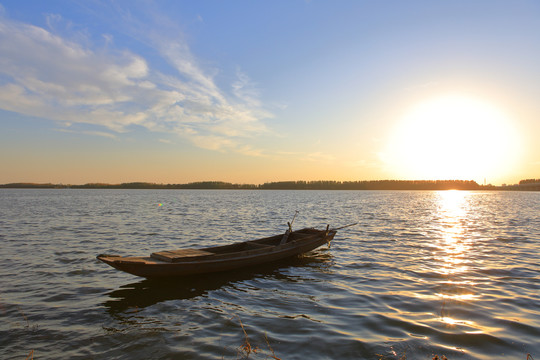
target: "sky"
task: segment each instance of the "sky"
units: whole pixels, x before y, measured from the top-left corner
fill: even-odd
[[[176,183],[207,181],[259,184],[267,182],[298,180],[409,180],[462,179],[498,185],[517,183],[520,179],[540,178],[540,33],[540,1],[455,0],[451,1],[324,1],[319,0],[225,1],[38,1],[0,0],[0,183],[23,182],[76,184],[133,182]]]

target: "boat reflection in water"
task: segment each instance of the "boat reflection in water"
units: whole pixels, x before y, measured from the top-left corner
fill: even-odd
[[[333,262],[331,253],[323,249],[300,256],[258,266],[208,275],[203,274],[180,278],[166,278],[146,279],[124,285],[106,294],[111,298],[103,304],[112,316],[125,312],[137,311],[164,302],[174,300],[187,300],[203,296],[215,290],[221,290],[226,291],[226,287],[233,287],[237,284],[252,280],[265,279],[285,281],[290,283],[298,281],[297,277],[286,274],[293,268],[310,268],[315,271],[325,272],[330,270]]]

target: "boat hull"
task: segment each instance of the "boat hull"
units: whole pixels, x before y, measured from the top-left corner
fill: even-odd
[[[113,255],[98,255],[98,259],[117,269],[134,275],[148,278],[189,276],[190,275],[221,272],[264,264],[277,261],[302,254],[313,250],[331,241],[336,234],[335,230],[326,230],[304,229],[310,233],[292,232],[290,241],[267,246],[267,242],[276,242],[284,236],[280,235],[269,238],[232,245],[239,248],[243,245],[249,243],[253,249],[248,250],[219,253],[200,257],[174,259],[169,262],[155,257],[124,257]],[[221,248],[227,248],[227,245],[222,247],[208,248],[200,250],[216,251]]]

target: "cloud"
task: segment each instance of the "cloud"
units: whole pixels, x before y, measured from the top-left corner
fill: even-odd
[[[54,32],[54,28],[64,20],[60,15],[47,14],[48,30],[40,27],[7,19],[0,10],[0,108],[27,115],[53,120],[62,124],[78,123],[96,125],[118,134],[129,131],[133,126],[145,127],[148,131],[175,133],[202,148],[257,154],[256,150],[246,148],[246,140],[267,130],[263,119],[273,117],[262,105],[259,93],[247,75],[238,70],[236,79],[229,90],[220,89],[208,71],[203,70],[178,31],[167,37],[157,31],[145,31],[133,16],[125,17],[137,30],[133,36],[138,40],[153,47],[158,55],[170,65],[168,71],[159,70],[141,55],[125,49],[116,49],[113,35],[103,33],[98,37],[105,40],[104,48],[91,47],[89,38],[81,39],[81,31],[69,39]],[[109,132],[103,131],[95,134],[108,137]]]
[[[307,154],[305,159],[308,161],[315,162],[331,162],[335,160],[335,157],[332,155],[320,152],[316,152]]]
[[[259,93],[255,86],[252,82],[250,78],[238,68],[236,73],[237,75],[237,80],[232,84],[233,92],[237,98],[242,100],[246,103],[256,106],[260,105],[259,97]]]
[[[98,136],[114,139],[116,138],[116,135],[107,132],[97,131],[90,131],[84,130],[78,131],[80,130],[61,129],[57,129],[57,131],[68,133],[81,134],[85,135]]]
[[[279,151],[274,153],[274,158],[281,158],[294,159],[297,161],[309,162],[324,163],[328,163],[335,162],[336,160],[335,156],[327,153],[319,152],[313,152],[309,153],[301,152]]]
[[[437,86],[439,83],[435,81],[431,81],[429,82],[422,83],[420,84],[416,84],[405,88],[405,91],[411,91],[409,92],[420,90],[428,90]]]

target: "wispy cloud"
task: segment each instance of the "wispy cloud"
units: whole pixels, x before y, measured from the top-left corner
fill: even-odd
[[[335,161],[336,159],[334,155],[328,153],[318,152],[313,152],[309,153],[299,152],[281,151],[273,154],[272,156],[275,158],[282,158],[295,159],[298,161],[307,162],[326,163],[330,163]]]
[[[57,131],[68,133],[79,134],[95,136],[107,137],[108,138],[115,139],[117,136],[114,134],[107,132],[100,131],[80,130],[74,130],[62,128],[61,129],[57,129]]]
[[[409,92],[421,90],[428,90],[433,88],[440,84],[439,83],[435,81],[432,81],[423,83],[419,84],[416,84],[405,88],[405,91],[409,91]]]
[[[267,131],[263,119],[273,116],[263,108],[259,93],[247,75],[238,70],[230,89],[220,89],[214,80],[215,71],[203,69],[178,30],[166,37],[160,32],[142,26],[132,14],[124,14],[122,21],[130,22],[134,31],[133,36],[141,41],[151,45],[159,56],[170,65],[169,71],[162,71],[153,66],[150,60],[127,49],[115,49],[114,37],[109,34],[100,34],[105,46],[97,49],[81,31],[71,37],[59,35],[54,29],[63,19],[59,15],[47,14],[48,29],[7,19],[0,9],[0,108],[19,113],[48,119],[68,125],[75,123],[98,125],[109,131],[97,131],[95,135],[106,136],[127,132],[134,126],[143,127],[153,132],[175,133],[202,148],[221,150],[229,150],[252,154],[260,153],[246,145],[246,140],[254,135]]]
[[[331,162],[335,160],[335,156],[326,153],[318,152],[313,152],[315,153],[310,153],[306,155],[306,159],[307,161],[316,162]]]

